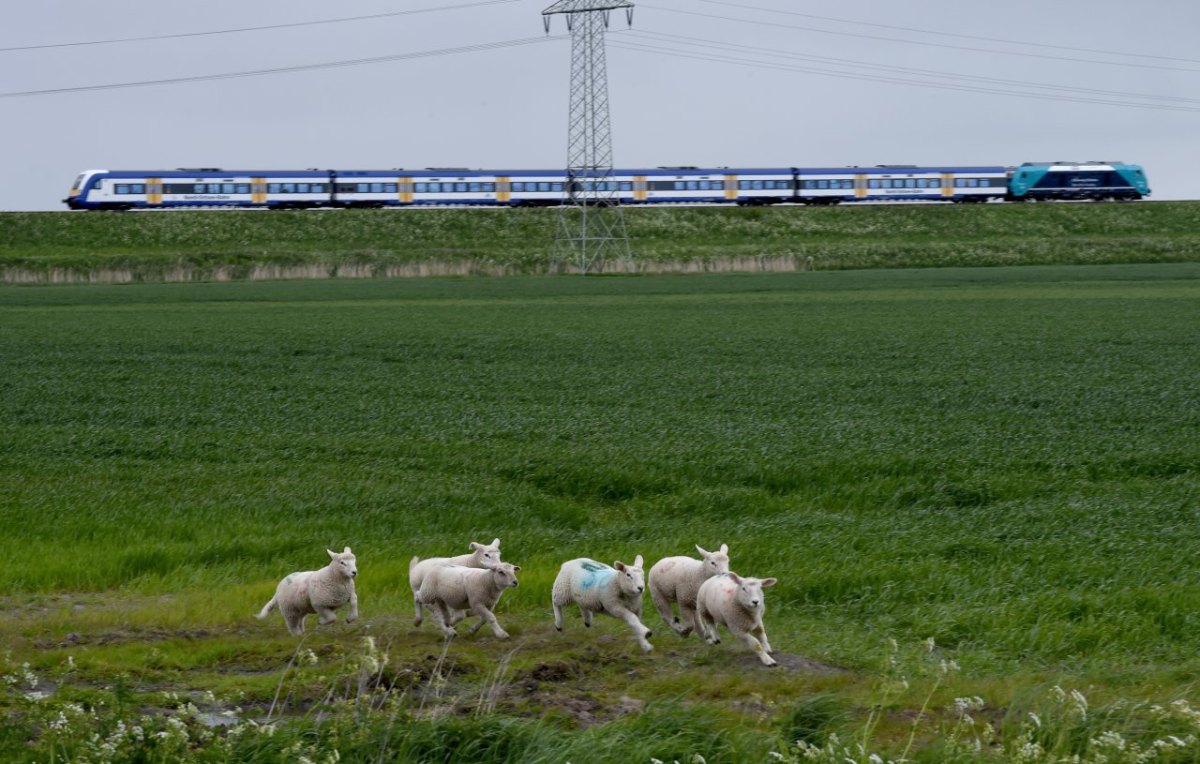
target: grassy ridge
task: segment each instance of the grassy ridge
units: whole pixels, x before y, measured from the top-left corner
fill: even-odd
[[[416,275],[420,264],[448,273],[545,273],[555,268],[548,255],[556,212],[552,210],[441,209],[400,211],[227,212],[173,212],[165,214],[0,213],[0,268],[6,280],[45,280],[58,271],[79,274],[109,273],[107,280],[141,280],[273,277],[290,274],[295,275]],[[772,267],[792,269],[837,269],[1024,264],[1077,264],[1189,261],[1200,251],[1200,203],[1176,202],[1121,205],[1069,204],[964,206],[905,205],[831,208],[629,208],[625,212],[639,267],[647,270],[710,266],[736,270],[756,267],[738,258],[783,258]]]
[[[889,711],[877,733],[896,755],[926,691],[940,709],[957,696],[984,696],[998,726],[1007,708],[1031,708],[1047,683],[1090,688],[1094,699],[1187,697],[1200,677],[1200,570],[1188,562],[1199,543],[1200,392],[1195,383],[1200,265],[1178,264],[612,279],[395,280],[8,289],[0,293],[0,521],[0,590],[9,611],[0,635],[13,660],[53,674],[70,655],[79,668],[62,682],[64,697],[92,698],[120,675],[134,694],[181,688],[237,695],[262,712],[285,680],[299,702],[318,703],[337,667],[354,666],[361,637],[375,636],[413,704],[440,644],[430,627],[413,631],[405,575],[409,556],[456,552],[470,539],[504,538],[505,556],[525,566],[520,589],[505,595],[500,616],[515,641],[463,638],[451,648],[458,670],[445,697],[479,699],[516,646],[500,686],[499,719],[484,713],[469,739],[508,741],[508,753],[465,751],[458,760],[611,760],[616,756],[758,760],[781,741],[856,728],[883,691]],[[657,651],[639,656],[624,628],[607,621],[586,635],[573,617],[563,638],[552,631],[547,596],[558,563],[575,556],[646,560],[727,541],[737,570],[781,579],[769,593],[768,629],[775,647],[817,668],[760,672],[729,639],[718,650],[671,636],[646,603]],[[249,620],[284,572],[322,565],[323,547],[357,550],[364,623],[321,629],[308,640],[320,663],[296,676],[283,671],[295,648],[279,623]],[[914,689],[886,696],[895,657],[889,638],[908,648],[930,637],[963,671],[950,680],[908,673]],[[404,705],[406,745],[455,736]],[[597,722],[616,718],[623,694],[650,705],[650,713],[579,732],[580,702]],[[927,761],[945,760],[934,738],[920,743]],[[360,728],[376,744],[385,731]]]

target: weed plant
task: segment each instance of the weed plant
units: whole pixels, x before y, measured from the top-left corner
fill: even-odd
[[[1200,663],[1198,536],[1200,266],[1170,264],[626,278],[444,279],[14,288],[0,289],[0,598],[0,641],[9,652],[0,753],[13,760],[103,760],[93,746],[113,739],[123,761],[183,758],[180,723],[196,760],[399,760],[489,761],[742,760],[819,755],[920,760],[1097,759],[1116,745],[1171,761],[1197,761],[1190,715]],[[603,618],[587,633],[575,618],[559,636],[550,624],[549,589],[560,562],[574,557],[655,559],[726,542],[736,571],[780,578],[768,594],[767,628],[784,666],[771,672],[729,640],[717,648],[675,638],[646,606],[657,650],[641,656],[626,626]],[[412,629],[408,558],[457,553],[496,536],[523,574],[497,613],[513,641],[463,637],[446,647],[432,628]],[[315,627],[299,648],[278,619],[252,619],[284,573],[321,566],[325,547],[357,552],[362,620]],[[216,729],[162,698],[171,691],[193,703],[209,691],[240,721]],[[906,650],[934,639],[927,669],[898,675],[890,639]],[[1073,688],[1090,704],[1086,719],[1070,711]],[[364,681],[364,652],[379,664]]]

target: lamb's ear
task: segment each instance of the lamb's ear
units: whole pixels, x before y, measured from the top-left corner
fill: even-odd
[[[761,586],[764,588],[771,587],[777,583],[777,578],[772,577],[761,580]]]
[[[616,570],[620,571],[624,571],[626,567],[625,564],[619,561],[615,561],[613,566]]]
[[[513,568],[514,573],[517,572],[521,571],[521,566],[517,565],[514,565]]]
[[[720,553],[724,554],[728,554],[728,545],[723,543],[720,548]]]
[[[695,547],[702,557],[707,558],[712,554],[701,547],[699,545],[695,545]]]
[[[350,546],[346,546],[343,551],[343,554],[352,554]]]
[[[472,551],[476,551],[477,549],[481,548],[481,545],[476,542],[471,541],[469,544],[469,549]]]
[[[492,543],[491,545],[498,548],[500,545],[500,540],[499,538],[495,538]]]
[[[742,578],[737,574],[731,571],[726,574],[733,582],[739,585],[742,583]]]
[[[638,568],[642,568],[644,564],[642,555],[637,555],[634,562],[633,567]]]
[[[337,559],[338,555],[334,552],[328,549],[327,548],[327,552],[331,559]]]

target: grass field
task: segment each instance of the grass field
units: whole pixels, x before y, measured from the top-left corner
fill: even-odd
[[[0,289],[0,592],[6,616],[0,623],[0,759],[27,761],[311,760],[376,761],[730,761],[906,759],[922,761],[1110,761],[1200,761],[1200,715],[1191,709],[1200,676],[1200,264],[861,271],[676,277],[371,280],[16,288]],[[730,638],[716,648],[670,634],[647,601],[655,651],[642,655],[625,625],[601,617],[588,633],[574,614],[561,636],[552,629],[548,592],[559,563],[574,557],[652,561],[726,542],[737,572],[780,579],[768,593],[767,630],[783,665],[767,670]],[[496,535],[523,575],[497,611],[512,640],[462,636],[446,648],[430,624],[414,630],[406,576],[409,557],[459,553]],[[278,619],[252,619],[286,572],[318,567],[346,544],[358,553],[361,620],[311,629],[299,646]]]
[[[428,209],[392,211],[93,213],[0,213],[0,282],[31,283],[86,281],[116,282],[489,274],[541,274],[575,267],[549,258],[556,210]],[[1086,264],[1190,261],[1200,247],[1200,202],[942,206],[888,205],[818,209],[789,206],[776,208],[667,207],[626,209],[625,214],[636,257],[634,267],[645,272],[793,270],[1041,264]],[[608,267],[620,270],[626,265],[610,261]]]

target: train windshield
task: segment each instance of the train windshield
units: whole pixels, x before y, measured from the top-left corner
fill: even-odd
[[[72,191],[78,191],[81,187],[85,177],[86,177],[86,173],[82,173],[77,176],[72,187]]]

